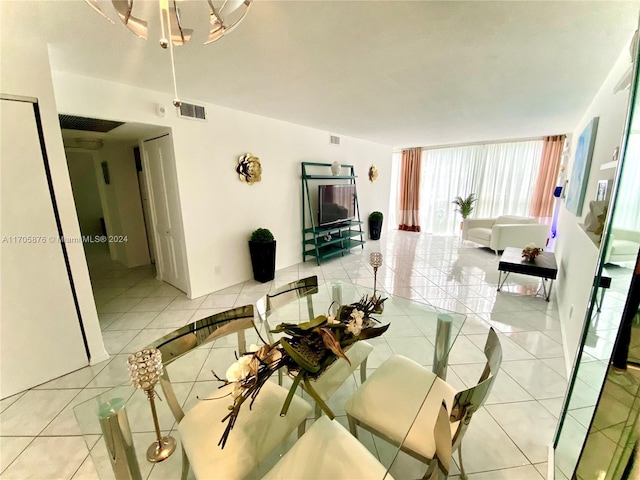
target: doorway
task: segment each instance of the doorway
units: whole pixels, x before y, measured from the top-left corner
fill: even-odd
[[[170,133],[165,134],[142,141],[142,150],[143,170],[146,170],[146,174],[150,211],[153,227],[153,235],[155,247],[155,254],[158,279],[166,282],[186,292],[188,288],[188,281],[186,265],[186,252],[184,242],[184,236],[175,169],[175,162],[172,141]]]

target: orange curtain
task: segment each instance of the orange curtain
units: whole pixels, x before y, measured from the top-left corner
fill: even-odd
[[[422,148],[418,147],[417,148],[407,149],[402,151],[402,159],[400,181],[400,220],[399,229],[407,231],[420,232],[419,219],[419,206],[420,172]]]
[[[543,144],[542,157],[538,173],[538,177],[532,198],[530,209],[530,215],[536,217],[551,217],[554,201],[553,192],[556,186],[559,168],[565,137],[565,135],[551,136],[543,138]]]

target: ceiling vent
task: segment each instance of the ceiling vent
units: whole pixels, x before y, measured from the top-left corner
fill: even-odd
[[[88,131],[105,133],[110,131],[119,126],[124,124],[124,122],[111,121],[107,120],[75,116],[71,115],[64,115],[60,114],[59,119],[61,129]]]
[[[330,137],[330,144],[333,145],[339,146],[341,141],[340,137],[332,135]]]
[[[202,121],[206,121],[206,114],[204,106],[184,102],[183,101],[178,109],[178,116],[181,118],[185,118],[197,120]]]

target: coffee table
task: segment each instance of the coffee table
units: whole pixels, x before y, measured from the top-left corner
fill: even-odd
[[[522,258],[522,249],[518,248],[508,247],[504,251],[500,259],[498,267],[499,273],[499,278],[497,291],[500,291],[507,279],[510,273],[514,273],[542,278],[543,295],[546,301],[549,301],[552,288],[553,282],[557,277],[558,270],[554,252],[542,252],[532,262]],[[545,280],[550,280],[550,285],[548,291],[546,287]],[[502,275],[504,271],[506,274],[503,280]]]

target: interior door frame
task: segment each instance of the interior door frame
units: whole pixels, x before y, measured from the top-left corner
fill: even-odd
[[[53,182],[45,140],[40,110],[39,103],[37,98],[8,94],[0,94],[0,101],[7,101],[31,104],[33,108],[34,119],[42,155],[45,176],[47,183],[53,212],[59,239],[65,238],[54,189]],[[78,298],[66,244],[63,240],[59,242],[62,253],[76,313],[79,327],[87,360],[90,364],[91,358],[91,353],[89,347]]]

